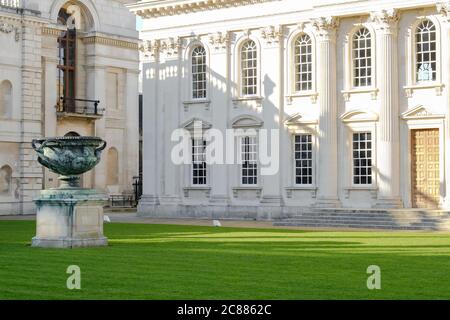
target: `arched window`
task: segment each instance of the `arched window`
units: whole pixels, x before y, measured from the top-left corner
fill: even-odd
[[[352,48],[353,70],[353,87],[363,87],[372,85],[372,59],[371,36],[370,31],[366,28],[361,28],[353,35]]]
[[[10,118],[12,111],[12,85],[10,81],[6,80],[0,84],[0,119]]]
[[[248,40],[242,45],[241,50],[241,59],[240,63],[241,69],[241,87],[243,96],[252,95],[257,95],[257,48],[256,43],[252,40]]]
[[[192,68],[192,99],[201,99],[206,98],[206,92],[207,94],[206,87],[207,83],[206,76],[206,49],[202,46],[196,46],[192,52],[192,58],[191,62]]]
[[[305,91],[312,90],[312,45],[311,38],[305,34],[301,34],[296,40],[294,44],[294,59],[295,81],[295,91]]]
[[[0,167],[0,195],[7,195],[11,194],[12,186],[12,168],[7,165]]]
[[[113,147],[108,150],[107,155],[107,180],[106,182],[107,186],[111,186],[118,185],[119,183],[119,161],[118,152],[116,148]]]
[[[68,111],[72,112],[75,111],[75,106],[74,99],[76,95],[76,88],[75,84],[76,76],[75,74],[76,70],[76,45],[77,33],[76,28],[72,25],[68,25],[70,16],[66,9],[62,8],[59,13],[58,20],[61,24],[67,25],[67,30],[62,32],[58,38],[58,54],[59,58],[58,67],[58,91],[59,97],[64,97],[64,111]]]
[[[429,20],[423,20],[417,27],[415,32],[416,56],[416,82],[422,82],[435,81],[436,79],[436,32],[436,28],[434,24]]]

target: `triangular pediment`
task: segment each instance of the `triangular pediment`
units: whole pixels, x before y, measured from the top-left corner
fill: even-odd
[[[199,129],[206,130],[211,128],[212,126],[211,124],[199,118],[193,118],[189,120],[181,125],[181,127],[187,130],[191,131],[195,129]]]
[[[340,118],[342,122],[369,122],[378,121],[378,114],[369,110],[360,109],[356,110],[352,110],[347,112],[343,114]]]
[[[422,105],[420,105],[408,110],[401,115],[402,119],[406,120],[413,119],[420,119],[439,118],[443,118],[446,116],[442,114],[438,114],[430,112],[427,108]]]
[[[260,127],[263,125],[263,121],[258,118],[254,116],[248,115],[243,115],[235,118],[232,122],[232,127],[235,128],[249,128]]]

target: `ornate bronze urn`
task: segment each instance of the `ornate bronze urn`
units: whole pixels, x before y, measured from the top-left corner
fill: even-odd
[[[99,162],[101,157],[101,153],[107,145],[105,141],[97,137],[69,136],[59,137],[39,139],[32,140],[32,146],[38,155],[38,162],[45,167],[58,174],[61,174],[59,178],[62,182],[60,189],[75,188],[79,188],[80,175],[94,168]]]

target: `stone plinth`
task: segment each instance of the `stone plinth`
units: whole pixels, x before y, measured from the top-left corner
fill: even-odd
[[[103,207],[107,200],[107,196],[92,189],[53,189],[51,190],[42,190],[40,196],[35,201],[37,208],[36,235],[32,240],[32,247],[57,248],[91,247],[107,245],[107,239],[103,234]]]

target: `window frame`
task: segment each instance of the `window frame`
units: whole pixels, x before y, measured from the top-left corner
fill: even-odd
[[[262,99],[261,94],[261,45],[258,39],[252,34],[247,34],[245,33],[237,40],[233,49],[233,55],[231,60],[233,64],[232,71],[232,81],[237,84],[232,89],[233,96],[232,100],[235,107],[239,101],[255,101],[259,107]],[[241,54],[241,49],[244,44],[251,39],[256,45],[256,65],[257,63],[256,69],[257,73],[256,78],[256,94],[252,95],[243,95],[242,85]]]
[[[437,96],[441,96],[443,91],[444,85],[442,82],[443,61],[442,63],[442,27],[439,19],[432,15],[411,17],[409,23],[406,33],[407,43],[405,54],[407,58],[406,77],[406,85],[403,86],[407,98],[411,98],[416,90],[434,90],[436,95]],[[423,20],[430,20],[435,25],[436,31],[436,80],[428,82],[416,82],[416,51],[415,30]]]
[[[260,51],[258,50],[258,46],[255,40],[249,38],[241,43],[239,50],[239,84],[240,96],[245,97],[249,97],[258,96],[259,92],[259,63],[259,59]],[[249,79],[253,78],[255,82],[252,86],[248,87],[254,87],[255,93],[244,93],[245,86],[243,82],[245,77],[244,76],[243,62],[244,64],[243,55],[244,46],[251,42],[254,44],[254,50],[251,51],[257,56],[253,59],[249,59],[247,57],[246,61],[253,61],[257,65],[252,68],[247,68],[247,70],[251,70],[257,73],[253,76],[247,78]]]
[[[375,179],[374,174],[375,170],[374,163],[374,158],[377,156],[374,152],[374,134],[372,130],[365,130],[363,128],[356,130],[351,130],[350,135],[350,142],[351,148],[350,154],[351,170],[350,175],[351,173],[351,186],[357,188],[364,188],[373,187]],[[371,180],[371,183],[355,183],[355,165],[354,163],[355,159],[354,154],[355,150],[354,145],[354,135],[357,134],[363,134],[363,133],[371,135],[370,143],[372,144],[370,149],[371,155],[370,159],[371,163],[370,168],[371,172],[370,176]],[[370,177],[366,173],[365,178]],[[369,150],[366,147],[365,151]],[[366,170],[367,168],[370,166],[366,166]],[[362,177],[361,173],[359,176]],[[365,158],[366,160],[369,158]],[[359,167],[362,168],[362,166]],[[357,158],[360,159],[362,158]]]
[[[315,76],[314,49],[314,42],[312,36],[304,32],[300,32],[295,35],[292,41],[291,60],[291,88],[292,92],[296,94],[308,93],[313,91],[315,86],[314,84],[315,80]],[[310,64],[311,70],[307,74],[311,73],[311,80],[306,82],[310,82],[310,88],[303,90],[297,88],[297,83],[303,83],[298,81],[297,80],[297,66],[302,64],[302,62],[297,63],[297,42],[304,36],[308,37],[309,41],[309,45],[312,51],[308,54],[311,58],[311,61],[304,63],[306,64]],[[302,45],[300,42],[300,49]],[[301,57],[301,51],[300,54]]]
[[[412,37],[412,63],[413,79],[413,83],[417,85],[424,85],[436,83],[438,80],[438,76],[440,73],[440,56],[438,52],[440,48],[438,48],[440,41],[439,37],[440,35],[436,22],[426,16],[425,18],[419,20],[414,26],[411,37]],[[418,31],[419,26],[426,21],[432,23],[434,27],[435,37],[435,62],[436,66],[435,75],[435,79],[427,81],[419,82],[418,79],[418,72],[417,68],[418,64],[418,54],[417,47],[418,43],[416,38]]]
[[[189,56],[189,80],[190,85],[189,90],[189,100],[195,101],[199,101],[206,100],[208,97],[209,86],[208,85],[208,54],[207,50],[203,44],[201,43],[194,43],[190,51]],[[203,80],[204,82],[204,86],[205,96],[203,97],[194,97],[194,74],[193,69],[194,65],[193,63],[194,55],[194,51],[199,48],[202,48],[204,52],[204,65],[205,69],[204,73],[205,79]]]
[[[239,158],[239,186],[244,187],[258,187],[260,184],[260,179],[261,179],[260,175],[259,150],[259,141],[258,136],[251,133],[244,133],[241,135],[237,136],[238,142],[237,144],[238,152],[237,154]],[[252,176],[256,181],[256,183],[251,184],[247,183],[243,183],[244,175],[244,170],[243,149],[242,151],[243,145],[243,139],[247,139],[245,138],[254,139],[254,144],[255,148],[254,152],[256,159],[252,162],[256,163],[256,176]],[[246,170],[252,170],[251,168]],[[247,178],[251,176],[246,176]]]
[[[351,63],[350,70],[350,87],[357,90],[360,89],[372,88],[374,84],[374,78],[375,73],[374,64],[374,52],[375,54],[374,47],[374,34],[368,27],[364,26],[360,26],[354,30],[349,38],[350,46],[349,44],[350,50],[350,65]],[[366,80],[370,79],[370,85],[361,86],[363,85],[356,86],[355,83],[356,80],[355,73],[356,66],[355,65],[356,60],[355,55],[355,45],[354,47],[355,36],[363,29],[367,30],[369,34],[370,38],[370,48],[365,47],[364,50],[370,49],[371,53],[370,58],[370,62],[371,62],[370,66],[371,74],[369,79],[366,74]],[[358,50],[362,50],[359,47]],[[367,41],[367,37],[365,40]],[[366,68],[367,71],[367,65]],[[357,77],[360,78],[362,77]]]
[[[293,182],[292,186],[301,188],[314,187],[315,185],[315,180],[316,176],[315,172],[316,168],[316,162],[315,164],[316,159],[315,148],[316,150],[315,141],[315,135],[311,132],[302,131],[300,132],[295,132],[291,135],[292,139],[291,149],[292,169],[293,167],[291,177]],[[297,176],[296,169],[297,171],[296,160],[297,162],[296,155],[296,149],[295,151],[296,143],[296,136],[311,136],[311,160],[310,158],[311,164],[311,184],[301,184],[297,183]]]
[[[206,152],[207,142],[204,137],[203,134],[201,137],[197,136],[192,136],[190,140],[191,159],[190,170],[190,183],[191,187],[204,187],[208,186],[208,179],[209,177],[208,166],[206,162]],[[204,149],[203,152],[204,162],[203,160],[204,166],[204,168],[199,170],[204,170],[204,183],[200,184],[195,184],[194,181],[195,177],[194,172],[197,169],[194,169],[194,155],[195,157],[194,148],[194,141],[202,141]]]

